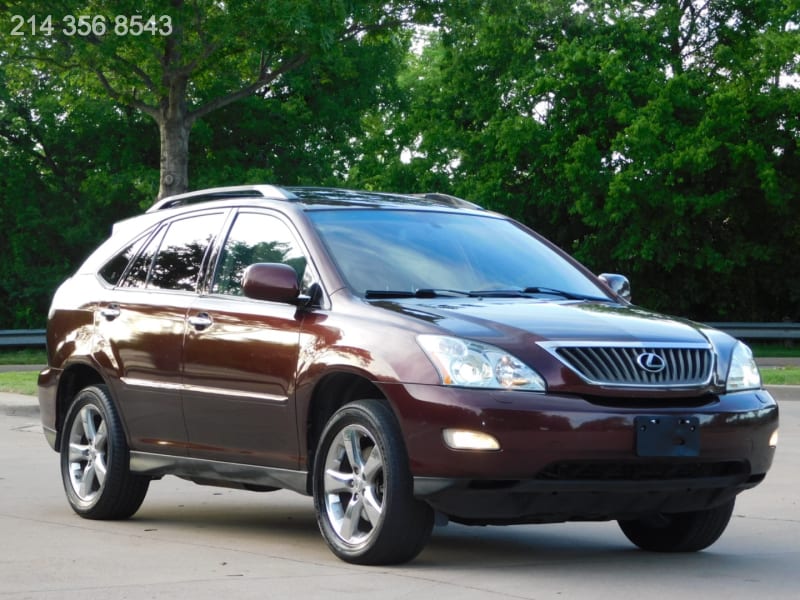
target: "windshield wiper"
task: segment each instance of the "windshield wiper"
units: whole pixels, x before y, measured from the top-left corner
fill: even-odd
[[[468,297],[473,295],[469,292],[459,290],[445,289],[421,288],[415,291],[399,290],[365,290],[365,298],[370,299],[414,298],[460,297]]]
[[[417,298],[464,297],[480,298],[484,297],[493,298],[521,298],[528,297],[532,294],[543,294],[560,296],[566,299],[577,300],[612,302],[609,298],[598,296],[585,295],[542,286],[532,286],[521,289],[494,289],[466,291],[452,289],[420,288],[415,291],[401,290],[365,290],[365,298],[372,299]]]
[[[523,289],[510,289],[482,290],[469,292],[471,296],[478,297],[526,297],[531,294],[543,294],[560,296],[566,299],[577,300],[611,302],[610,298],[599,296],[594,296],[565,291],[554,288],[539,286],[531,286]]]
[[[574,300],[601,301],[610,302],[610,298],[599,296],[594,296],[560,290],[553,288],[537,286],[530,287],[526,287],[522,292],[528,294],[538,294],[536,293],[555,295],[561,296],[567,299]]]

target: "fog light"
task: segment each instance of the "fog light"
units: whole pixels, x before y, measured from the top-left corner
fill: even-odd
[[[769,446],[773,448],[776,448],[778,444],[779,434],[777,429],[776,429],[771,436],[769,442]]]
[[[451,429],[447,429],[443,431],[443,437],[445,442],[450,448],[460,450],[500,450],[500,444],[496,438],[488,434],[481,432],[467,430]]]

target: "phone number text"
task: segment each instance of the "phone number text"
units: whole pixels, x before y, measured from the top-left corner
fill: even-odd
[[[173,31],[172,17],[168,15],[117,15],[109,18],[104,15],[66,15],[60,18],[50,15],[25,17],[21,15],[12,15],[11,20],[12,28],[10,34],[14,36],[36,35],[49,36],[60,34],[67,36],[76,36],[87,37],[92,36],[101,37],[105,35],[128,36],[169,36]]]

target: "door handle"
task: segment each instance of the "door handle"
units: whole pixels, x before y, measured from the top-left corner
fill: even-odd
[[[202,331],[210,327],[213,323],[212,319],[208,313],[203,312],[188,318],[189,324],[197,330]]]
[[[100,314],[108,321],[112,321],[120,316],[121,312],[119,305],[115,303],[112,303],[105,307],[100,310]]]

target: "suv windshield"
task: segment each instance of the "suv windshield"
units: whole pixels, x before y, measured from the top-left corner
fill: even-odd
[[[350,209],[310,211],[309,216],[352,290],[359,295],[373,298],[410,295],[428,296],[457,294],[492,295],[542,294],[573,298],[609,299],[595,284],[564,258],[511,221],[487,215],[405,210],[371,210]]]

